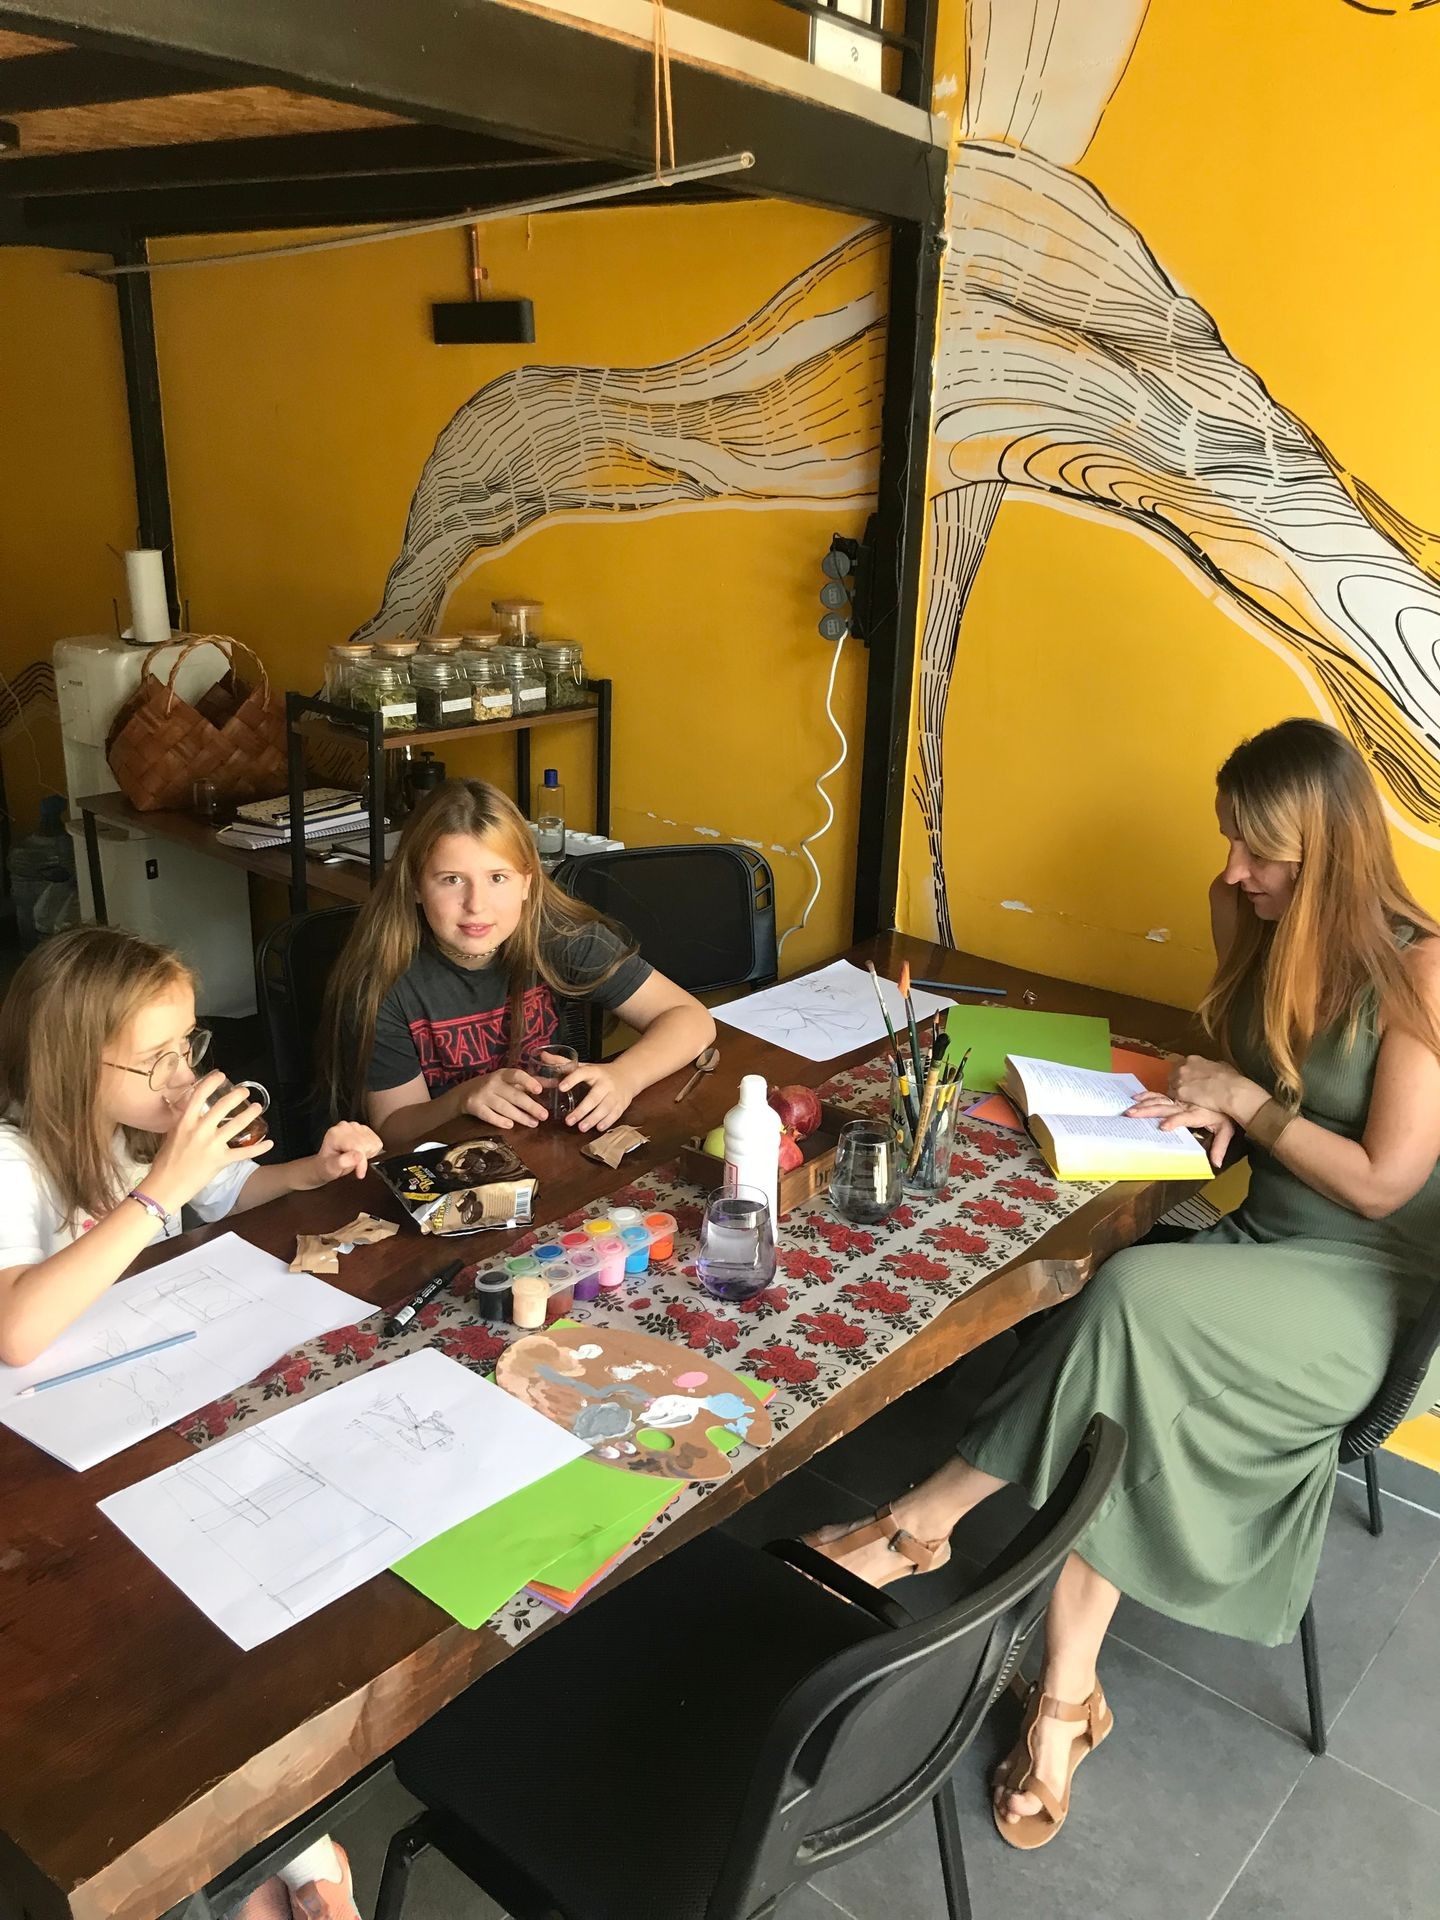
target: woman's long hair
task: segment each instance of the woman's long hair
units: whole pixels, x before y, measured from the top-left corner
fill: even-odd
[[[134,1016],[147,1003],[180,986],[193,985],[193,975],[176,953],[113,927],[80,927],[52,936],[23,961],[0,1008],[0,1106],[21,1131],[50,1184],[65,1222],[80,1214],[97,1218],[117,1205],[124,1194],[112,1128],[102,1119],[104,1062]],[[154,1158],[156,1138],[123,1129],[129,1151],[141,1162]]]
[[[1424,935],[1440,935],[1440,927],[1415,901],[1400,876],[1378,793],[1361,754],[1334,728],[1312,719],[1291,719],[1240,743],[1221,768],[1216,782],[1250,851],[1259,859],[1294,863],[1298,869],[1292,899],[1278,922],[1263,922],[1243,895],[1237,900],[1236,934],[1200,1006],[1201,1018],[1228,1058],[1233,1058],[1237,1003],[1248,988],[1256,1031],[1276,1074],[1279,1097],[1291,1106],[1299,1103],[1303,1065],[1317,1034],[1345,1018],[1353,1035],[1368,1003],[1384,1026],[1412,1032],[1440,1053],[1440,1032],[1406,965],[1395,931],[1407,923]]]
[[[454,778],[441,784],[406,822],[396,853],[364,905],[327,985],[321,1035],[321,1081],[332,1114],[358,1113],[374,1044],[378,1012],[386,996],[410,966],[430,930],[419,902],[419,884],[436,842],[450,834],[469,835],[484,841],[531,883],[519,923],[501,951],[508,975],[508,1033],[511,1052],[519,1047],[524,1029],[522,1011],[525,989],[537,978],[566,998],[585,994],[613,975],[633,950],[621,929],[556,886],[543,871],[528,824],[508,797],[486,782]],[[598,923],[611,927],[626,948],[608,966],[579,983],[556,968],[569,942]]]

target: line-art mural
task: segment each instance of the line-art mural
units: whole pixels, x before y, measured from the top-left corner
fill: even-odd
[[[965,114],[953,169],[932,439],[930,555],[919,663],[920,709],[915,793],[930,849],[937,936],[953,940],[944,858],[944,728],[966,603],[1000,507],[1008,495],[1116,520],[1177,554],[1265,643],[1278,648],[1369,759],[1409,832],[1440,847],[1440,543],[1372,492],[1229,351],[1212,316],[1175,284],[1142,236],[1077,170],[1142,30],[1148,0],[969,0]],[[638,368],[532,367],[504,375],[481,390],[448,422],[422,472],[381,606],[356,636],[434,631],[448,593],[472,566],[554,519],[780,505],[830,509],[867,500],[876,486],[883,351],[883,233],[870,227],[849,236],[727,335],[667,364]]]

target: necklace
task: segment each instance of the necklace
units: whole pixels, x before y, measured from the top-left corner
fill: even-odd
[[[477,954],[465,952],[456,949],[436,936],[436,943],[443,955],[453,964],[465,970],[480,970],[490,966],[499,948],[489,949]]]

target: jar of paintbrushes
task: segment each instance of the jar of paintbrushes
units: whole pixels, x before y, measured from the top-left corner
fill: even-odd
[[[922,1041],[911,998],[908,964],[902,968],[899,985],[904,1019],[893,1023],[877,976],[875,984],[890,1040],[889,1069],[891,1127],[903,1169],[902,1180],[905,1194],[919,1198],[935,1197],[948,1184],[956,1119],[967,1056],[956,1062],[949,1059],[944,1022],[937,1018],[928,1037]]]

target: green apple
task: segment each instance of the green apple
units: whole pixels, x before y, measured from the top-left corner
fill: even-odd
[[[724,1155],[724,1131],[723,1126],[718,1126],[710,1131],[704,1139],[702,1149],[707,1155],[723,1159]]]

